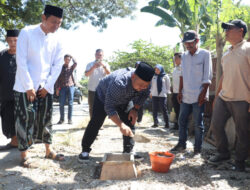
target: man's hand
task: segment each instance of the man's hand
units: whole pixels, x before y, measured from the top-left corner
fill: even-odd
[[[136,125],[135,124],[137,120],[138,115],[136,110],[132,109],[131,109],[128,116],[128,120],[130,120],[132,125]]]
[[[199,95],[198,100],[199,107],[200,106],[202,106],[207,100],[206,95],[206,91],[204,90],[203,89]]]
[[[36,94],[35,89],[31,89],[26,91],[28,101],[33,102],[35,100],[36,96]]]
[[[177,96],[178,103],[181,104],[182,103],[182,99],[183,97],[182,92],[179,92]]]
[[[56,90],[56,96],[59,96],[59,93],[60,91],[58,87]]]
[[[40,89],[38,92],[38,96],[41,98],[45,98],[46,94],[47,96],[48,91],[44,88]]]
[[[123,135],[126,136],[134,137],[134,135],[130,128],[129,127],[122,124],[120,127],[120,130]]]

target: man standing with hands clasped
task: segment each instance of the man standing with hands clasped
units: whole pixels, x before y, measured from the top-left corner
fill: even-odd
[[[7,33],[6,40],[8,44],[9,48],[4,50],[0,52],[0,102],[1,100],[0,112],[2,124],[2,129],[3,133],[6,137],[7,138],[11,138],[11,142],[4,146],[0,146],[0,151],[3,151],[8,150],[13,148],[17,148],[17,140],[15,127],[14,116],[14,93],[13,88],[15,80],[16,68],[16,43],[18,38],[19,30],[7,30]]]
[[[180,84],[178,96],[178,101],[181,103],[180,108],[180,113],[178,121],[179,125],[179,139],[178,144],[170,151],[182,151],[186,149],[186,145],[188,129],[187,127],[188,123],[188,118],[191,112],[193,112],[193,116],[195,127],[195,136],[194,151],[194,155],[201,153],[203,136],[204,132],[203,118],[204,110],[204,104],[208,97],[208,88],[211,82],[212,78],[212,64],[211,55],[209,51],[202,49],[198,47],[199,38],[196,32],[192,30],[188,30],[190,31],[185,32],[183,42],[187,50],[182,57],[182,64],[181,71]]]
[[[17,132],[18,148],[21,152],[21,165],[24,167],[30,167],[31,165],[28,159],[28,150],[34,142],[41,142],[45,144],[46,152],[44,158],[62,161],[65,157],[63,155],[54,153],[50,145],[52,144],[52,105],[53,101],[54,85],[62,69],[64,53],[60,42],[55,33],[62,23],[63,10],[61,8],[49,5],[46,5],[42,19],[42,23],[26,27],[21,30],[17,43],[17,55],[16,53],[17,69],[14,88],[15,92],[15,124]]]

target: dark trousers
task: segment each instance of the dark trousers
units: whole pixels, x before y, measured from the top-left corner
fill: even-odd
[[[154,97],[153,95],[152,100],[153,116],[154,124],[157,125],[158,125],[158,110],[159,108],[162,112],[165,123],[165,125],[168,125],[168,117],[167,102],[167,98],[165,97]]]
[[[180,105],[177,99],[177,97],[178,93],[173,93],[172,98],[173,107],[176,114],[176,119],[178,124],[179,113],[180,111]]]
[[[139,108],[138,113],[138,115],[137,122],[141,122],[142,121],[143,113],[143,105]]]
[[[59,94],[60,113],[60,120],[63,121],[64,121],[64,107],[66,100],[67,97],[68,99],[68,120],[72,120],[73,103],[74,99],[74,95],[75,87],[73,86],[69,86],[65,87],[62,87]]]
[[[83,136],[82,143],[82,151],[85,152],[90,152],[92,148],[90,148],[92,144],[95,140],[101,127],[102,126],[107,115],[104,109],[104,105],[99,99],[97,94],[95,94],[95,96],[93,108],[93,114],[90,120]],[[116,112],[117,111],[119,116],[123,123],[130,127],[133,133],[135,132],[135,128],[128,119],[128,113],[125,112],[126,108],[126,104],[125,106],[121,106],[116,108]],[[124,152],[128,153],[132,151],[134,146],[134,142],[133,138],[127,136],[123,136],[123,152]]]
[[[228,142],[227,137],[225,131],[225,126],[228,119],[232,116],[235,123],[237,140],[236,145],[236,161],[243,161],[247,159],[250,142],[249,136],[250,128],[250,114],[248,111],[249,107],[249,103],[245,101],[225,101],[219,97],[217,97],[216,100],[214,107],[212,118],[212,131],[216,141],[216,145],[219,153],[223,154],[227,154],[229,153],[228,146]]]
[[[188,135],[188,119],[190,114],[191,114],[192,112],[194,121],[195,127],[195,139],[194,150],[200,151],[202,147],[202,144],[204,132],[203,116],[204,114],[204,104],[201,106],[198,105],[198,101],[197,103],[189,104],[183,102],[180,106],[180,114],[178,119],[179,127],[179,141],[178,143],[183,146],[186,147],[186,143]]]
[[[95,96],[95,91],[88,91],[88,99],[89,109],[90,119],[92,117],[93,109],[94,100]]]
[[[2,122],[2,131],[6,138],[11,138],[15,136],[16,136],[15,126],[14,113],[14,100],[12,101],[2,101],[1,104],[1,109],[0,113]]]

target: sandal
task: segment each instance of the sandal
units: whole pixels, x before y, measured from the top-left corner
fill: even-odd
[[[65,159],[63,154],[57,154],[51,151],[48,156],[47,154],[45,157],[47,159],[49,159],[57,161],[65,161]]]
[[[7,144],[3,146],[0,146],[0,151],[11,150],[9,149],[17,148],[17,146],[15,146],[10,143]]]
[[[20,163],[20,167],[21,166],[25,168],[32,168],[31,162],[30,162],[28,157],[24,158],[23,158]]]

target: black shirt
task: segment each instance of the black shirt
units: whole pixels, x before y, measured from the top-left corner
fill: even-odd
[[[14,54],[9,54],[7,49],[6,49],[0,52],[0,99],[1,101],[5,101],[14,100],[13,86],[14,86],[16,70],[16,55]]]

